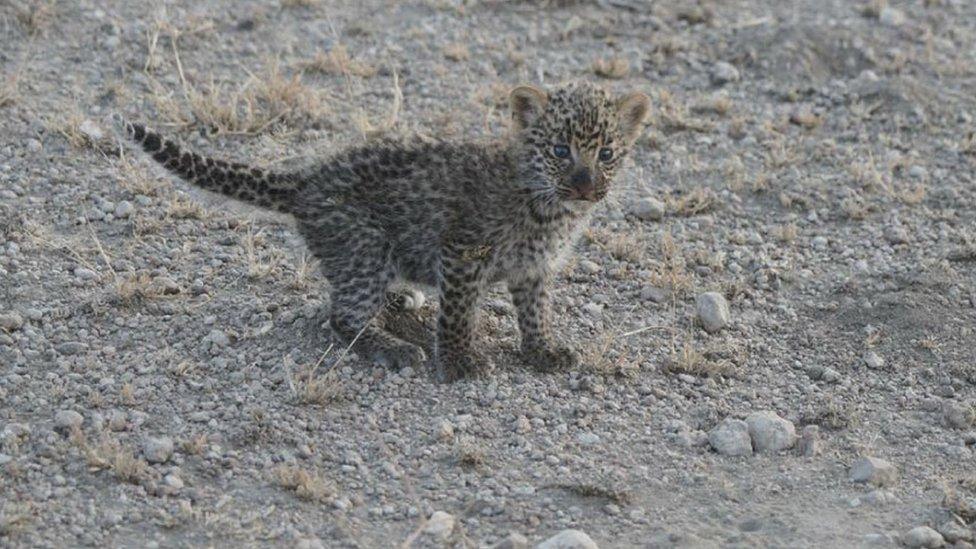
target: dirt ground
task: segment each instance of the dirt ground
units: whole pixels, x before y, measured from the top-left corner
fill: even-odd
[[[533,546],[567,528],[583,531],[601,547],[823,547],[971,545],[976,517],[976,110],[976,3],[967,0],[484,1],[177,0],[164,2],[2,0],[0,18],[0,547],[110,546],[489,547],[516,531]],[[585,349],[585,365],[577,371],[541,375],[519,362],[517,327],[508,298],[499,290],[484,304],[479,343],[496,363],[491,376],[443,386],[428,368],[396,372],[374,367],[336,347],[325,323],[330,294],[289,221],[196,191],[120,150],[102,120],[113,111],[154,126],[201,152],[279,169],[303,166],[344,147],[398,131],[452,139],[502,134],[507,127],[506,92],[515,83],[551,84],[576,79],[594,80],[616,91],[644,90],[654,101],[653,119],[610,199],[601,207],[556,284],[557,333]],[[744,455],[730,455],[718,439],[721,430],[758,411],[773,411],[803,438],[767,453],[747,434]],[[730,303],[729,325],[711,334],[697,320],[696,299],[713,290]],[[852,481],[852,467],[863,457],[880,458],[893,468],[865,483]],[[424,342],[434,303],[417,318],[390,319],[393,326]]]

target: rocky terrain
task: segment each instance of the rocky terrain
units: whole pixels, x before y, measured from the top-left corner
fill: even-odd
[[[242,0],[235,1],[6,0],[0,11],[0,547],[187,547],[191,546],[398,547],[972,547],[976,514],[976,3],[965,0],[679,1]],[[585,349],[580,370],[541,375],[519,362],[516,324],[508,297],[498,290],[484,305],[479,344],[495,362],[493,375],[444,386],[427,369],[393,371],[371,366],[334,344],[325,322],[330,292],[288,221],[193,190],[121,150],[103,120],[113,111],[150,124],[202,152],[284,170],[391,132],[462,139],[507,131],[506,92],[516,83],[550,84],[582,77],[619,91],[642,89],[654,99],[653,119],[617,187],[582,238],[555,291],[559,335]],[[417,315],[387,318],[392,328],[427,345],[433,302]]]

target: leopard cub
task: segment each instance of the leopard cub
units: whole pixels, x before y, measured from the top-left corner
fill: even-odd
[[[424,350],[385,331],[374,319],[387,302],[387,291],[397,283],[436,287],[441,302],[433,357],[438,378],[445,382],[478,372],[484,365],[474,352],[472,342],[481,298],[492,283],[505,282],[512,295],[522,336],[522,349],[527,361],[543,369],[573,366],[579,362],[577,351],[552,337],[548,290],[556,266],[588,219],[594,205],[606,196],[619,169],[641,131],[650,107],[649,97],[639,92],[616,97],[590,83],[572,83],[547,91],[531,86],[516,87],[509,96],[514,128],[504,139],[466,142],[433,141],[417,138],[371,143],[346,150],[307,169],[288,173],[276,173],[189,153],[144,126],[118,120],[127,135],[165,168],[198,187],[292,215],[332,287],[331,327],[362,357],[394,367],[414,366],[426,360]]]

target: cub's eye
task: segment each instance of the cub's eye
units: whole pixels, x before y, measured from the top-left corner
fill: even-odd
[[[603,162],[609,162],[613,157],[613,150],[609,148],[600,148],[598,155],[599,160]]]
[[[562,145],[554,145],[552,153],[558,158],[564,159],[570,157],[570,150],[568,146]]]

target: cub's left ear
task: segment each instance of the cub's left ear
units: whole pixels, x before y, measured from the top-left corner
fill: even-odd
[[[633,92],[620,98],[617,103],[619,122],[619,126],[626,142],[632,143],[640,134],[643,128],[644,123],[650,110],[650,99],[646,94],[639,92]]]

